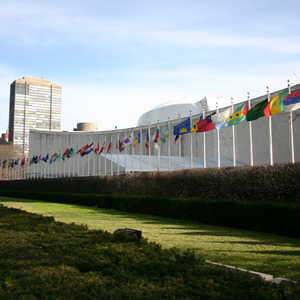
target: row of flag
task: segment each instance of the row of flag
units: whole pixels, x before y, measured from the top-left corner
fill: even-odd
[[[25,166],[26,160],[25,156],[21,161],[18,157],[18,159],[13,159],[9,161],[8,159],[0,160],[0,167],[2,166],[4,170],[7,166],[7,168],[13,168],[19,165],[23,166],[21,167]]]
[[[236,125],[246,120],[248,121],[252,121],[264,116],[268,118],[270,116],[285,111],[292,111],[300,108],[300,90],[290,94],[288,92],[288,88],[281,93],[277,94],[268,102],[268,98],[257,104],[253,108],[249,109],[247,101],[241,105],[233,112],[231,107],[220,113],[215,112],[206,117],[201,116],[196,121],[193,126],[191,126],[190,117],[179,124],[173,127],[173,133],[175,137],[174,144],[178,140],[179,136],[185,134],[193,132],[204,132],[215,129],[219,130],[227,126],[231,126]],[[44,156],[33,156],[29,164],[35,164],[41,161],[52,163],[60,159],[64,160],[79,155],[82,157],[91,153],[99,155],[103,153],[109,153],[112,147],[112,142],[110,142],[106,148],[106,141],[104,141],[101,146],[99,141],[96,145],[93,141],[91,144],[87,144],[79,149],[78,146],[74,148],[67,148],[62,155],[60,151],[55,153],[51,156],[48,154]],[[146,139],[145,146],[148,150],[150,146],[150,141],[157,143],[160,141],[166,143],[169,136],[169,127],[167,126],[160,137],[160,128],[156,129],[151,139],[150,138],[148,129],[146,133]],[[124,151],[125,147],[131,145],[134,147],[141,143],[141,131],[135,136],[132,134],[125,138],[123,141],[119,140],[116,144],[116,149],[120,152]]]
[[[193,126],[190,125],[190,118],[175,126],[173,133],[176,136],[175,141],[178,139],[179,135],[185,134],[191,132],[203,132],[215,129],[219,130],[227,126],[236,125],[246,120],[249,121],[253,121],[264,116],[267,118],[281,112],[287,112],[296,110],[300,108],[300,90],[290,94],[287,89],[273,97],[268,102],[268,98],[257,104],[249,110],[248,102],[244,103],[233,112],[231,107],[220,113],[215,112],[203,119],[203,115],[199,117]]]

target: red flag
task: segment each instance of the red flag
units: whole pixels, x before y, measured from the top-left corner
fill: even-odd
[[[112,145],[111,141],[110,144],[108,146],[107,152],[109,152],[110,148],[111,150]]]
[[[213,115],[211,115],[209,116],[203,120],[200,121],[196,124],[198,128],[197,133],[199,132],[203,132],[208,131],[216,128],[215,127],[215,126],[213,122],[212,121],[211,116]]]
[[[98,152],[100,148],[99,147],[99,142],[98,142],[97,146],[94,151],[97,155],[97,151]]]
[[[21,162],[21,163],[22,168],[25,164],[25,157],[24,157]]]
[[[102,147],[99,153],[99,155],[102,153],[105,148],[105,142],[104,142]]]
[[[123,142],[122,143],[119,139],[119,150],[120,152],[124,151]]]

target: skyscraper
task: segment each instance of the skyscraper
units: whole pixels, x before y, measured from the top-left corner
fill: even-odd
[[[30,129],[57,130],[61,130],[61,86],[50,82],[51,80],[28,77],[24,77],[21,79],[16,80],[11,84],[10,91],[10,101],[9,124],[9,142],[18,147],[23,149],[25,155],[27,155],[29,150],[29,133]]]

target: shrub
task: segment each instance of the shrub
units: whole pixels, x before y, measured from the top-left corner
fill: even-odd
[[[59,193],[55,193],[8,191],[1,190],[0,194],[5,196],[16,197],[54,202],[93,206],[110,209],[112,208],[127,212],[151,214],[164,217],[192,220],[204,223],[227,226],[245,229],[261,231],[298,237],[300,236],[300,203],[286,203],[262,201],[221,200],[217,199],[187,198],[177,198],[148,196],[106,195]]]

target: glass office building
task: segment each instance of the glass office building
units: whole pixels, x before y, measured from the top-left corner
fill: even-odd
[[[23,149],[25,155],[28,155],[29,147],[29,132],[31,129],[54,130],[61,130],[61,101],[62,87],[49,81],[51,80],[28,77],[24,77],[21,79],[16,80],[11,84],[10,95],[9,130],[9,142],[13,144],[15,147]]]

